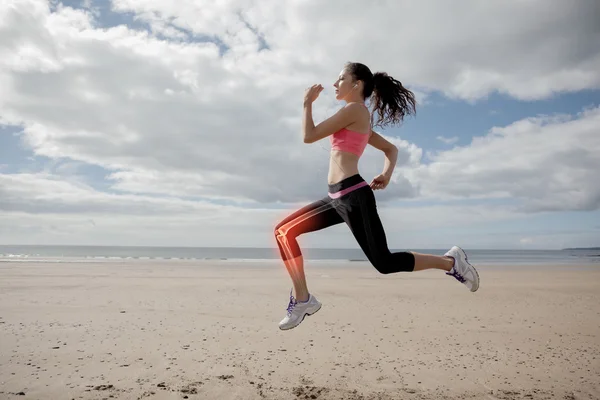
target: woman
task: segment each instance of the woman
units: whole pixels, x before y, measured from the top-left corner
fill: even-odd
[[[280,329],[285,330],[298,326],[306,315],[312,315],[321,308],[321,303],[308,291],[304,273],[304,260],[296,239],[301,234],[316,231],[341,223],[346,223],[371,264],[382,274],[419,271],[427,269],[441,269],[475,292],[479,286],[478,273],[469,262],[464,251],[456,246],[451,249],[443,256],[438,256],[408,252],[391,253],[388,248],[385,234],[377,212],[373,190],[384,190],[389,182],[396,162],[398,149],[394,145],[372,130],[372,116],[364,102],[372,96],[372,103],[379,118],[376,125],[383,126],[402,122],[404,116],[415,113],[415,100],[412,92],[403,87],[401,83],[385,73],[380,72],[373,74],[366,65],[358,63],[347,63],[334,85],[337,99],[346,103],[335,115],[315,126],[312,115],[312,104],[324,88],[320,85],[314,85],[306,90],[304,102],[303,129],[304,143],[311,143],[329,137],[331,142],[331,153],[328,180],[328,195],[300,209],[277,224],[274,232],[282,259],[293,282],[293,294],[291,293],[286,315],[279,325]],[[368,184],[359,174],[358,161],[368,143],[385,154],[384,171]]]

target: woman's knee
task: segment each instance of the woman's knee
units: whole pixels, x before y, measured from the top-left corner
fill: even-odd
[[[387,262],[381,261],[376,261],[378,262],[373,262],[372,264],[376,270],[380,273],[384,275],[389,274],[396,272],[398,272],[393,270],[391,265]]]
[[[382,274],[388,274],[400,272],[412,272],[414,269],[414,254],[407,252],[389,253],[384,253],[371,257],[370,260],[375,269]]]

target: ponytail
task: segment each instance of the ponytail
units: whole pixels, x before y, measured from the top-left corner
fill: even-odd
[[[390,124],[396,124],[401,123],[406,115],[416,115],[416,102],[414,93],[404,87],[401,82],[395,79],[384,72],[379,72],[372,74],[369,68],[365,64],[349,62],[345,66],[348,70],[355,80],[360,80],[364,82],[363,95],[365,99],[373,95],[372,104],[374,105],[373,114],[377,113],[378,117],[378,122],[373,126],[378,126],[383,127]]]
[[[416,115],[416,101],[413,93],[404,87],[401,82],[395,79],[384,72],[378,72],[373,75],[373,80],[374,86],[373,95],[374,113],[376,112],[379,118],[376,125],[380,126],[401,123],[406,115]]]

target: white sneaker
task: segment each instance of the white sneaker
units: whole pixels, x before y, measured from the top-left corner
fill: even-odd
[[[479,285],[479,276],[476,270],[468,261],[466,253],[459,246],[454,246],[444,255],[454,258],[455,262],[453,268],[445,274],[452,276],[462,283],[472,292],[478,291]]]
[[[319,311],[322,305],[313,295],[309,293],[309,299],[305,302],[298,302],[293,296],[291,291],[290,294],[290,301],[287,308],[287,315],[279,324],[279,328],[282,330],[287,330],[296,327],[302,322],[306,315],[311,315]]]

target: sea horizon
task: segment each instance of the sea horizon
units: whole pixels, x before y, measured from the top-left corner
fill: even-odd
[[[180,246],[119,246],[97,245],[0,245],[0,261],[7,262],[29,261],[46,262],[72,262],[82,260],[229,260],[268,260],[275,261],[281,258],[276,247],[220,247],[216,246],[206,247]],[[600,263],[600,248],[540,249],[473,249],[463,247],[474,264],[579,264]],[[302,249],[305,260],[318,261],[368,261],[363,251],[359,248],[327,248],[307,247]],[[449,249],[389,249],[393,252],[408,250],[427,254],[442,255]]]

